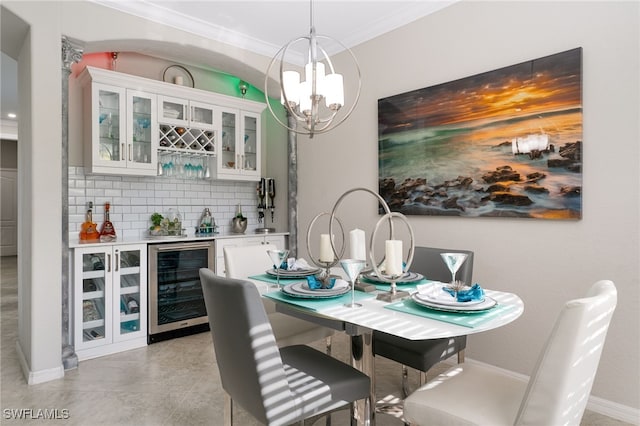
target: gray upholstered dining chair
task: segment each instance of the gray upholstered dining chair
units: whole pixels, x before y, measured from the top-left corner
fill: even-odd
[[[217,276],[211,270],[202,268],[200,275],[217,363],[225,396],[225,425],[232,425],[233,400],[259,421],[269,425],[286,425],[324,414],[362,399],[366,400],[363,418],[368,424],[370,384],[369,377],[350,366],[332,357],[305,345],[297,345],[278,348],[272,329],[258,291],[254,284],[248,281]]]
[[[306,344],[326,338],[326,353],[331,354],[331,337],[336,331],[307,321],[276,312],[275,305],[272,300],[262,299],[277,342],[280,347],[298,344]],[[225,273],[228,278],[245,279],[250,276],[261,274],[274,267],[267,253],[271,249],[278,249],[272,244],[267,245],[257,245],[228,247],[224,248]]]
[[[404,406],[405,421],[412,425],[536,425],[579,425],[585,410],[599,363],[609,324],[617,303],[617,291],[612,281],[600,280],[593,285],[585,297],[566,302],[537,361],[528,383],[505,373],[501,370],[480,364],[460,364],[437,376],[405,399]]]
[[[426,381],[426,372],[436,364],[458,353],[458,363],[463,362],[467,338],[463,336],[422,341],[413,341],[380,332],[373,332],[373,349],[374,355],[393,360],[402,364],[402,389],[405,397],[410,393],[408,386],[408,366],[420,371],[420,386]],[[472,280],[474,253],[468,250],[458,250],[416,246],[414,252],[414,257],[410,270],[419,273],[431,280],[446,282],[451,282],[451,273],[441,257],[440,253],[451,252],[467,253],[467,258],[456,274],[456,279],[462,281],[468,285],[472,285]]]

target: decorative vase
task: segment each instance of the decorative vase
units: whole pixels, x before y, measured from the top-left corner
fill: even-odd
[[[247,225],[248,222],[246,218],[239,218],[237,217],[232,219],[232,224],[231,229],[233,233],[243,233],[246,231]]]

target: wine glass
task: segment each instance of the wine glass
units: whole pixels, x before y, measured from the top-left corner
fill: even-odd
[[[451,284],[455,284],[455,278],[457,271],[467,258],[467,253],[456,253],[450,252],[452,253],[441,253],[441,256],[450,271],[452,275],[452,279]]]
[[[355,282],[358,276],[362,270],[365,266],[366,262],[364,260],[356,259],[345,259],[340,261],[341,266],[347,275],[351,283],[351,302],[345,304],[346,307],[355,308],[363,305],[355,302]]]
[[[272,261],[277,274],[277,284],[275,288],[280,288],[280,267],[283,262],[287,257],[289,253],[289,250],[281,250],[274,249],[270,250],[267,250],[267,252]]]

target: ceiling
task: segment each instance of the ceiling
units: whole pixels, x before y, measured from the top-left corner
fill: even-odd
[[[90,0],[95,3],[212,39],[230,44],[271,58],[286,43],[298,37],[308,35],[310,26],[310,2],[305,0],[239,0],[185,1],[155,0],[118,1]],[[329,36],[350,48],[455,3],[456,0],[316,0],[312,4],[314,25],[318,34]],[[17,67],[14,60],[2,53],[1,119],[7,120],[7,112],[17,111],[17,94],[16,85]],[[336,44],[328,54],[333,54],[342,49]]]

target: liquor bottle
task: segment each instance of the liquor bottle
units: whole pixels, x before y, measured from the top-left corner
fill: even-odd
[[[137,301],[132,297],[128,297],[127,300],[127,309],[130,314],[133,313],[138,313],[139,311],[139,306]]]
[[[97,229],[97,225],[92,220],[92,212],[93,202],[89,202],[89,207],[86,214],[86,219],[84,223],[82,223],[79,237],[80,241],[95,241],[99,240],[99,234]]]
[[[105,219],[101,227],[100,234],[100,242],[107,242],[116,241],[117,238],[115,230],[111,221],[110,220],[110,203],[105,203]]]

